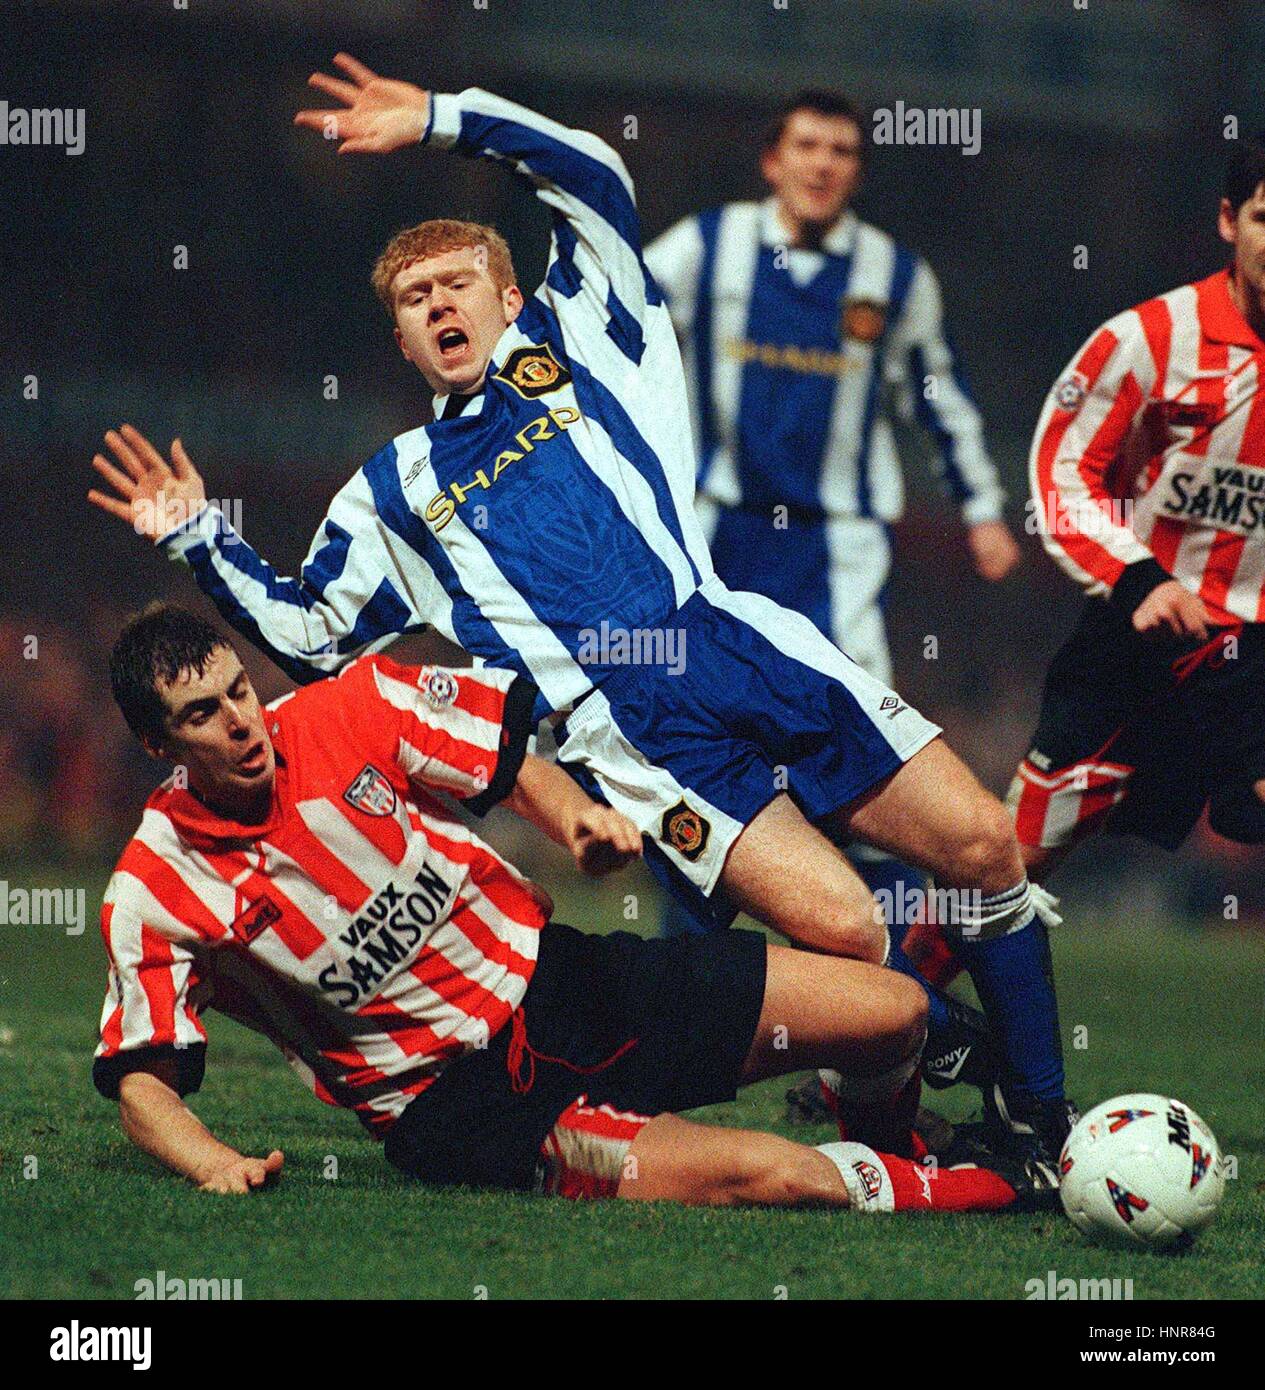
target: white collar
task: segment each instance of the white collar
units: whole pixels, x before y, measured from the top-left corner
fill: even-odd
[[[852,250],[856,238],[859,219],[851,209],[847,209],[827,232],[821,243],[821,250],[836,256],[848,255]],[[782,222],[778,213],[776,196],[768,196],[761,205],[760,231],[762,244],[779,246],[789,244],[789,231]]]

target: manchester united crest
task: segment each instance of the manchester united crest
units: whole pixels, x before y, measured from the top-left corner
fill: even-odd
[[[520,348],[511,353],[494,377],[509,384],[522,397],[532,399],[566,386],[571,380],[571,372],[556,360],[548,343]]]
[[[842,337],[864,344],[872,344],[882,337],[887,324],[887,305],[877,301],[856,299],[846,301],[842,309],[841,327]]]
[[[396,803],[395,791],[387,776],[368,763],[344,792],[344,799],[354,808],[366,814],[377,817],[386,817],[394,811]]]
[[[674,849],[685,859],[691,862],[696,861],[705,850],[710,832],[710,823],[682,800],[663,813],[660,839]]]

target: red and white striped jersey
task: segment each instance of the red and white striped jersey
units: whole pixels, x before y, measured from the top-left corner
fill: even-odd
[[[1029,475],[1045,549],[1092,595],[1109,594],[1129,564],[1152,559],[1205,601],[1215,621],[1261,621],[1265,615],[1265,398],[1261,389],[1265,348],[1232,301],[1228,270],[1180,287],[1110,319],[1077,353],[1045,403],[1031,450]]]
[[[494,1036],[521,1002],[533,972],[545,913],[527,882],[431,793],[443,790],[481,811],[512,789],[527,746],[534,686],[509,671],[405,667],[372,655],[269,706],[266,717],[278,769],[267,823],[248,826],[223,820],[170,778],[147,802],[139,828],[118,862],[105,896],[101,925],[111,965],[94,1075],[105,1094],[116,1094],[120,1076],[157,1048],[188,1063],[196,1048],[195,1079],[181,1090],[196,1089],[206,1034],[199,1010],[207,1003],[269,1036],[321,1100],[354,1109],[370,1132],[381,1135],[450,1060]]]

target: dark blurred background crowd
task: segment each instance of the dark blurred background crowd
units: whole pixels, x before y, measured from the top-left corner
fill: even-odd
[[[1221,264],[1214,222],[1228,117],[1253,130],[1265,122],[1256,79],[1265,60],[1265,11],[1237,0],[981,3],[970,0],[716,0],[689,6],[614,0],[327,0],[315,7],[298,0],[200,0],[189,7],[103,2],[7,6],[0,93],[12,106],[84,108],[85,150],[3,147],[0,210],[0,848],[7,857],[111,859],[160,774],[133,744],[109,697],[106,656],[124,614],[156,595],[203,605],[190,578],[84,501],[102,431],[127,419],[165,445],[176,434],[257,548],[294,574],[333,491],[384,440],[429,418],[417,376],[399,357],[367,281],[375,254],[391,231],[438,213],[494,221],[518,251],[520,279],[534,287],[543,265],[547,226],[539,209],[494,168],[453,160],[343,161],[290,126],[308,72],[345,47],[381,70],[445,90],[483,84],[617,144],[636,181],[647,237],[699,206],[763,194],[756,165],[760,133],[777,100],[801,84],[835,84],[870,108],[905,103],[981,108],[982,151],[972,158],[953,148],[875,148],[856,210],[926,256],[941,276],[953,339],[980,402],[1025,549],[1021,573],[995,589],[974,578],[957,521],[932,480],[920,438],[907,438],[910,513],[899,528],[889,612],[899,689],[936,719],[988,786],[1003,792],[1032,728],[1044,666],[1072,624],[1080,596],[1024,530],[1027,447],[1043,395],[1080,341],[1108,315]],[[1230,893],[1243,920],[1265,909],[1265,885],[1253,857],[1201,830],[1175,859],[1104,840],[1067,871],[1108,912],[1139,904],[1196,918],[1221,918]],[[287,681],[263,659],[243,651],[264,695],[281,694]]]

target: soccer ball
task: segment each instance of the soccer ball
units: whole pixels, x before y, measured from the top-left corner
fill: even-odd
[[[1174,1099],[1154,1094],[1139,1093],[1120,1096],[1102,1103],[1087,1112],[1070,1132],[1060,1155],[1060,1197],[1066,1214],[1082,1234],[1107,1243],[1160,1249],[1187,1242],[1212,1221],[1225,1191],[1219,1146],[1211,1130],[1189,1107]]]

